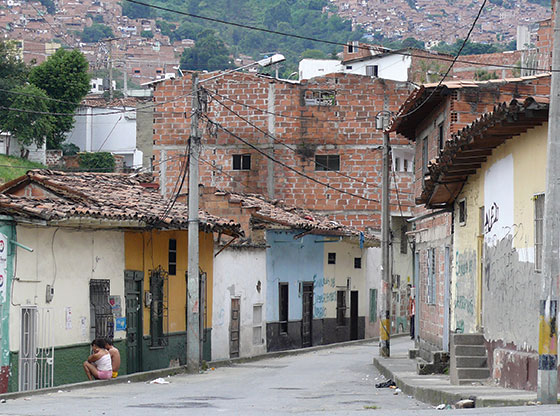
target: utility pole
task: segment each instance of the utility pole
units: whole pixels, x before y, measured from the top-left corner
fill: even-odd
[[[199,96],[198,73],[192,73],[192,108],[188,164],[189,174],[188,207],[188,266],[187,289],[187,367],[189,371],[198,372],[201,360],[200,331],[199,269],[199,168],[198,164],[201,138],[198,125],[199,121],[200,105]]]
[[[390,231],[389,200],[389,173],[390,167],[389,158],[390,152],[389,141],[389,132],[385,130],[385,123],[383,123],[383,137],[382,192],[382,213],[381,218],[382,238],[381,245],[382,267],[382,303],[383,307],[380,322],[380,338],[381,342],[380,349],[380,356],[385,357],[390,357],[390,339],[391,325],[390,314],[391,310],[390,275],[389,247]]]
[[[557,346],[558,290],[560,266],[559,252],[560,240],[560,223],[559,219],[560,203],[560,101],[560,73],[556,72],[560,69],[560,16],[558,12],[560,0],[553,0],[554,10],[554,27],[551,82],[548,131],[544,227],[543,264],[542,277],[542,293],[539,310],[539,356],[537,394],[537,400],[544,404],[557,404],[558,387],[557,383],[558,363],[558,355]]]

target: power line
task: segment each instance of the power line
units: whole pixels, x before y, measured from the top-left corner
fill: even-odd
[[[228,129],[213,121],[206,116],[205,117],[209,123],[213,124],[218,128],[224,131],[230,135],[256,151],[275,163],[276,163],[293,172],[309,180],[325,187],[331,189],[340,193],[345,194],[361,199],[371,202],[381,203],[380,201],[375,199],[365,197],[333,186],[327,183],[323,182],[304,173],[290,166],[283,162],[276,159],[241,137],[232,132]]]
[[[136,0],[125,0],[129,2],[159,10],[216,23],[233,26],[256,31],[289,37],[321,43],[345,47],[346,43],[332,41],[272,30],[262,28],[254,26],[194,14],[173,9],[161,6],[154,5]],[[415,57],[430,60],[436,60],[452,62],[456,62],[456,58],[451,58],[438,55],[430,57],[410,52],[398,51],[394,51],[381,47],[373,45],[367,46],[356,45],[355,48],[383,53],[391,53],[404,56]],[[497,64],[492,66],[503,68],[537,70],[545,72],[553,72],[560,71],[555,69],[551,71],[547,69],[528,67],[523,67],[512,65]],[[458,62],[474,65],[487,66],[487,63],[476,62],[474,61],[459,60]]]
[[[298,154],[297,150],[288,145],[275,137],[266,131],[261,129],[253,123],[236,112],[232,109],[227,106],[218,99],[214,98],[217,102],[237,117],[245,122],[255,129],[271,139],[275,142],[283,146],[296,154]],[[361,179],[345,174],[342,172],[334,170],[329,170],[327,166],[319,162],[315,161],[316,165],[318,165],[327,170],[339,175],[360,183],[370,186],[379,187],[369,183]],[[211,95],[212,95],[209,91],[205,90]]]
[[[402,118],[410,115],[414,113],[420,109],[425,103],[431,99],[431,98],[442,84],[445,79],[448,75],[456,62],[467,42],[486,4],[487,0],[484,0],[472,24],[470,29],[459,50],[446,72],[440,80],[437,85],[426,98],[418,105],[412,110],[404,114],[398,114],[397,117]]]

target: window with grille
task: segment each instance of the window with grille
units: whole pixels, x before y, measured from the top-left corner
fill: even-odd
[[[171,275],[176,275],[177,255],[177,243],[176,239],[169,239],[168,258],[168,274]]]
[[[366,76],[371,76],[378,77],[378,65],[367,65],[366,68]]]
[[[279,311],[280,333],[288,333],[288,308],[289,302],[288,298],[289,294],[289,288],[288,283],[279,283]]]
[[[534,244],[535,248],[535,272],[542,272],[543,242],[544,244],[543,234],[544,212],[544,208],[545,194],[539,194],[534,197],[534,213],[535,229],[535,240]]]
[[[328,258],[327,260],[328,264],[336,264],[336,253],[328,253]]]
[[[340,171],[340,155],[315,155],[315,171]]]
[[[306,90],[304,93],[304,101],[305,105],[328,106],[336,105],[336,96],[335,91],[325,90]]]
[[[436,286],[436,282],[435,257],[436,257],[434,248],[432,248],[427,250],[427,291],[426,304],[435,304]]]
[[[110,280],[106,279],[91,279],[89,284],[90,294],[91,317],[90,321],[94,338],[108,338],[113,339],[114,335],[114,320],[111,305],[109,301],[110,291]]]
[[[336,308],[337,316],[337,325],[340,326],[345,326],[346,324],[346,290],[338,290],[337,293],[337,310]]]
[[[149,280],[151,297],[150,310],[150,327],[151,347],[159,347],[167,345],[168,319],[168,295],[167,290],[168,286],[167,281],[169,276],[161,266],[156,269],[150,271],[150,282]]]
[[[357,269],[361,269],[362,267],[362,258],[360,257],[355,257],[354,260],[354,268]]]
[[[458,202],[459,216],[459,225],[465,226],[464,225],[466,224],[467,216],[466,200],[464,199],[463,199]]]
[[[250,170],[251,168],[251,155],[249,154],[240,154],[236,155],[233,155],[233,159],[232,163],[233,167],[233,170]]]

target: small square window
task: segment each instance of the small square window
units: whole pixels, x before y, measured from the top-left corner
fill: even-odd
[[[328,253],[328,264],[336,264],[336,253]]]
[[[340,171],[340,155],[315,155],[315,171]]]
[[[354,268],[357,269],[361,269],[362,267],[362,261],[361,257],[358,257],[354,258]]]
[[[251,155],[249,154],[244,154],[242,155],[233,155],[233,170],[250,170],[251,168]]]
[[[352,66],[351,65],[347,65],[346,68],[348,70],[352,70]]]

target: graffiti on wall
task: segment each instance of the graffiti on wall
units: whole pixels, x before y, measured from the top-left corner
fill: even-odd
[[[477,256],[475,250],[465,250],[463,251],[456,251],[455,256],[455,272],[456,276],[455,283],[455,300],[454,304],[456,327],[464,331],[465,325],[474,325],[474,302],[476,279],[476,262]]]
[[[491,231],[493,226],[499,219],[499,206],[494,202],[489,209],[485,211],[484,230],[485,234],[490,232]]]
[[[336,281],[334,277],[325,277],[319,278],[314,274],[313,279],[314,289],[323,288],[323,293],[315,293],[313,297],[313,312],[314,318],[319,319],[323,319],[326,315],[326,304],[332,302],[336,302],[337,298],[336,290],[334,290]]]

